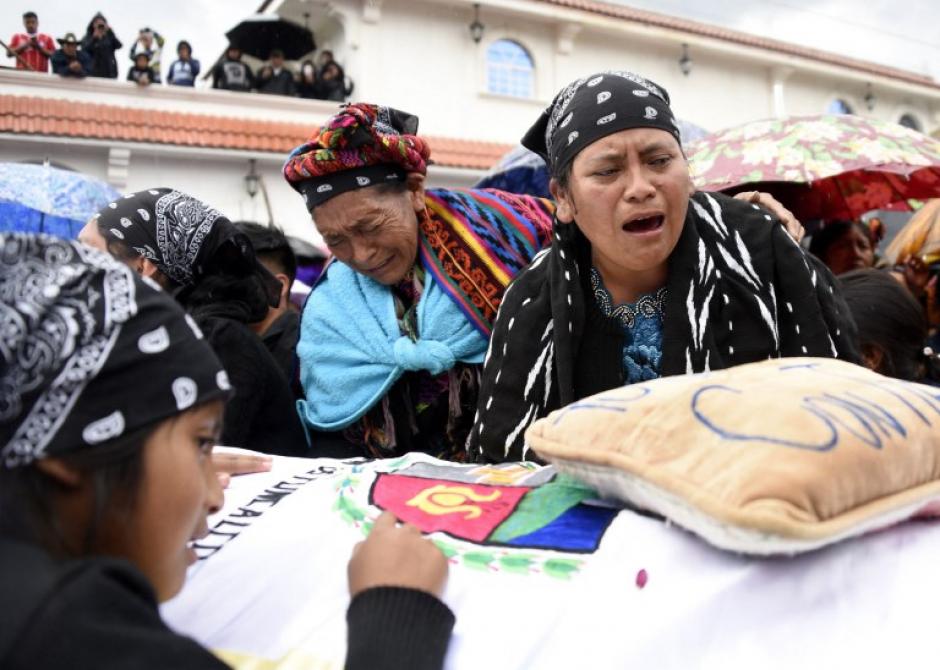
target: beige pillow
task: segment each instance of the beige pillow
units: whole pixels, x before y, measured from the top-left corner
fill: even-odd
[[[605,496],[656,512],[722,548],[752,554],[795,553],[810,550],[911,517],[940,499],[940,389],[888,378],[863,368],[832,359],[773,359],[713,373],[665,378],[612,390],[575,403],[533,424],[526,433],[527,446],[560,470],[587,482]]]

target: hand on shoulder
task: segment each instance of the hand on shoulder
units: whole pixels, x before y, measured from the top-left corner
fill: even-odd
[[[805,230],[801,224],[793,214],[786,207],[770,194],[756,191],[737,193],[734,198],[760,206],[779,219],[780,219],[788,233],[799,244],[805,234]]]

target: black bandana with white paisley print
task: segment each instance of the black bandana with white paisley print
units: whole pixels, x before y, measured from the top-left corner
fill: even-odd
[[[607,71],[588,76],[573,82],[562,90],[522,139],[523,146],[540,155],[549,165],[553,175],[560,174],[579,152],[592,143],[608,135],[627,129],[645,127],[661,129],[671,134],[681,144],[679,128],[670,106],[670,99],[666,90],[653,82],[630,72],[618,71]]]
[[[217,223],[229,221],[217,210],[187,194],[167,188],[155,188],[132,193],[110,203],[95,215],[99,230],[106,240],[119,240],[138,254],[152,261],[163,273],[177,284],[184,286],[194,283],[202,273],[204,264],[217,243],[212,243],[218,235],[214,234]]]
[[[233,280],[252,278],[268,306],[276,307],[280,300],[281,284],[259,261],[248,237],[239,231],[227,217],[200,200],[183,192],[167,188],[153,188],[129,194],[105,206],[94,217],[99,231],[108,243],[109,250],[115,251],[112,242],[119,241],[132,253],[148,259],[176,285],[170,291],[182,304],[188,304],[190,295],[209,274],[225,275]],[[266,313],[266,305],[254,305],[245,318],[246,322],[262,320]],[[224,300],[224,290],[217,290],[214,300]]]
[[[126,266],[100,252],[80,244],[53,237],[8,233],[0,234],[0,353],[0,468],[19,468],[46,456],[58,456],[111,441],[210,400],[227,398],[231,390],[227,375],[191,317],[153,282],[139,277]]]

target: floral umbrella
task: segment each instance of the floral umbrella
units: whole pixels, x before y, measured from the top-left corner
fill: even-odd
[[[881,208],[908,209],[907,199],[940,197],[940,141],[899,125],[851,115],[816,115],[754,122],[716,133],[689,146],[689,156],[694,182],[700,190],[717,191],[766,190],[783,202],[799,219],[855,218],[868,211]]]
[[[120,197],[120,193],[106,183],[80,173],[41,165],[21,163],[0,163],[0,231],[45,233],[73,239],[87,220],[102,207]]]

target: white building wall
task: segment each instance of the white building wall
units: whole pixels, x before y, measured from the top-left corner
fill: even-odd
[[[847,97],[859,114],[895,122],[903,112],[913,112],[928,133],[940,126],[940,90],[846,68],[710,39],[559,8],[532,0],[490,0],[480,3],[485,32],[480,45],[472,41],[467,27],[473,18],[472,2],[460,0],[333,0],[330,21],[342,23],[342,44],[329,44],[345,58],[346,73],[357,82],[354,98],[396,106],[419,115],[423,133],[504,142],[516,142],[562,86],[581,76],[603,69],[627,69],[651,78],[670,91],[677,116],[712,131],[777,114],[821,114],[835,96]],[[485,83],[485,47],[501,37],[517,41],[529,51],[535,64],[535,94],[531,100],[487,94]],[[296,18],[311,5],[303,0],[283,0],[277,12]],[[688,42],[693,64],[690,76],[681,75],[678,65],[682,42]],[[880,102],[870,112],[861,101],[869,82]],[[775,102],[775,79],[779,88]]]
[[[467,28],[471,15],[448,6],[396,1],[383,4],[381,25],[364,27],[370,38],[359,45],[357,63],[367,63],[368,77],[359,74],[358,98],[392,105],[419,115],[423,132],[434,135],[454,136],[516,143],[558,91],[572,80],[603,69],[627,69],[651,78],[669,90],[678,116],[708,129],[716,129],[772,115],[768,69],[759,63],[701,54],[694,62],[692,75],[683,77],[677,65],[680,51],[675,45],[614,34],[582,31],[574,39],[571,54],[559,53],[556,25],[506,15],[488,19],[485,36],[478,46],[470,39]],[[535,97],[527,100],[486,93],[485,50],[495,39],[513,39],[527,48],[535,64]],[[414,25],[421,25],[421,39],[402,39],[402,35],[415,32]]]

